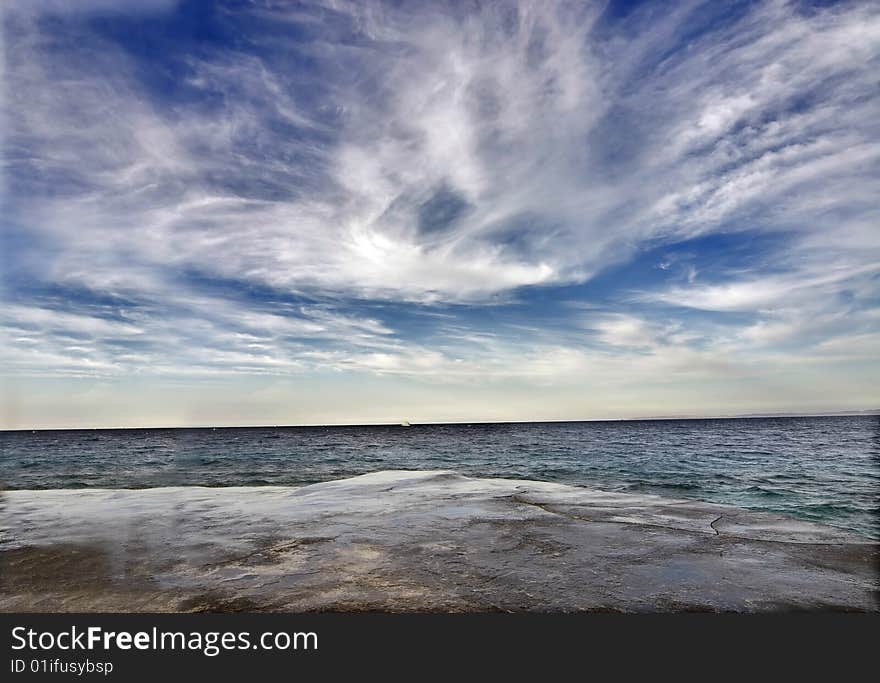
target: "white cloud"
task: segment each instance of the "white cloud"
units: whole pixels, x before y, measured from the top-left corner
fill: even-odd
[[[254,6],[248,17],[309,27],[316,39],[295,44],[287,38],[265,35],[265,50],[207,48],[184,55],[178,100],[143,81],[144,63],[72,14],[48,25],[38,17],[63,5],[47,1],[6,6],[2,90],[6,216],[16,232],[16,277],[137,302],[117,318],[86,308],[70,310],[21,294],[4,307],[7,371],[32,373],[294,373],[325,369],[466,381],[509,377],[556,382],[661,376],[662,372],[752,373],[750,362],[731,356],[807,338],[812,349],[860,348],[873,332],[880,258],[876,196],[880,110],[875,73],[880,54],[880,13],[873,4],[856,2],[806,13],[786,2],[757,3],[691,38],[691,29],[718,8],[691,2],[634,11],[627,19],[609,24],[597,4],[503,3],[476,8],[371,2]],[[408,330],[377,313],[355,313],[356,302],[480,306],[512,301],[520,287],[581,283],[647,249],[686,238],[739,231],[778,236],[786,243],[737,270],[687,264],[681,284],[653,291],[616,293],[585,326],[580,313],[549,330],[528,319],[499,329],[470,318],[410,340]],[[190,287],[181,272],[317,302],[299,307],[267,299],[258,305]],[[678,311],[663,319],[657,305],[752,317],[715,327]],[[109,4],[97,0],[80,5],[78,12],[110,12]],[[139,10],[167,11],[173,3],[139,3]],[[131,337],[146,340],[138,347],[115,343]],[[311,66],[301,70],[290,63],[291,55]]]
[[[594,37],[595,12],[545,4],[521,7],[511,28],[502,9],[488,7],[465,19],[365,4],[339,6],[383,43],[361,48],[321,44],[321,55],[354,50],[365,74],[379,81],[375,88],[337,86],[331,97],[343,115],[335,128],[299,104],[287,90],[283,64],[233,54],[195,60],[192,85],[226,96],[220,113],[181,109],[171,118],[158,109],[136,81],[133,63],[114,46],[90,36],[91,59],[62,66],[33,22],[15,37],[9,87],[18,94],[12,111],[13,135],[27,143],[31,168],[75,184],[75,195],[48,201],[42,192],[15,198],[24,219],[62,244],[53,264],[58,276],[103,283],[134,248],[143,267],[167,263],[204,268],[284,287],[319,287],[373,297],[452,301],[481,298],[524,285],[580,280],[628,254],[638,242],[675,233],[691,236],[758,210],[765,228],[826,229],[798,211],[800,188],[823,184],[868,192],[860,165],[876,162],[880,147],[864,136],[878,113],[865,63],[880,54],[880,17],[867,6],[801,16],[782,3],[769,3],[729,27],[715,30],[653,72],[627,58],[655,40],[650,31],[623,45]],[[419,232],[418,211],[443,186],[469,207],[460,218],[432,235]],[[224,194],[204,180],[219,173],[244,186],[255,176],[292,193],[269,199],[250,188]],[[627,173],[609,173],[608,162],[592,149],[631,137],[637,145]],[[266,118],[275,116],[304,130],[331,129],[338,140],[323,143],[270,133]],[[818,99],[806,112],[788,111],[799,93]],[[303,182],[312,184],[301,197],[292,191]],[[615,107],[628,114],[616,122]]]

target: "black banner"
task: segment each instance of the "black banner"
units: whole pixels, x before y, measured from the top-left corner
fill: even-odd
[[[223,678],[275,674],[287,677],[320,676],[356,672],[365,675],[456,676],[473,674],[475,666],[496,676],[574,671],[588,678],[602,670],[630,676],[736,673],[750,676],[772,665],[782,674],[823,672],[836,678],[871,663],[880,622],[874,615],[612,615],[470,614],[466,615],[312,614],[9,615],[0,615],[5,655],[3,681],[95,679],[125,681],[190,676]]]

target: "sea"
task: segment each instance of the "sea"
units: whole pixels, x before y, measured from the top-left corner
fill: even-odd
[[[843,528],[880,540],[880,416],[852,416],[521,423],[366,426],[0,431],[0,489],[135,488],[178,486],[299,486],[389,469],[444,469],[475,477],[510,478],[557,482],[614,491],[638,492],[693,499],[779,513]]]

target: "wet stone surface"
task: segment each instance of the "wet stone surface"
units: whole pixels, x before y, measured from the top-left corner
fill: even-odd
[[[304,487],[201,488],[189,487],[130,490],[60,490],[3,492],[0,537],[0,611],[538,611],[758,611],[816,609],[878,611],[878,544],[841,530],[779,516],[693,501],[608,492],[543,482],[469,478],[446,471],[388,471]]]

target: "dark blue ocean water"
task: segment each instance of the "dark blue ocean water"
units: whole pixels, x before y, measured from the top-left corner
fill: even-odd
[[[655,493],[780,512],[849,529],[880,539],[880,418],[873,416],[824,417],[409,426],[110,430],[0,432],[0,487],[10,489],[107,487],[302,485],[386,469],[451,469],[470,476],[523,478],[586,485],[605,489]]]

